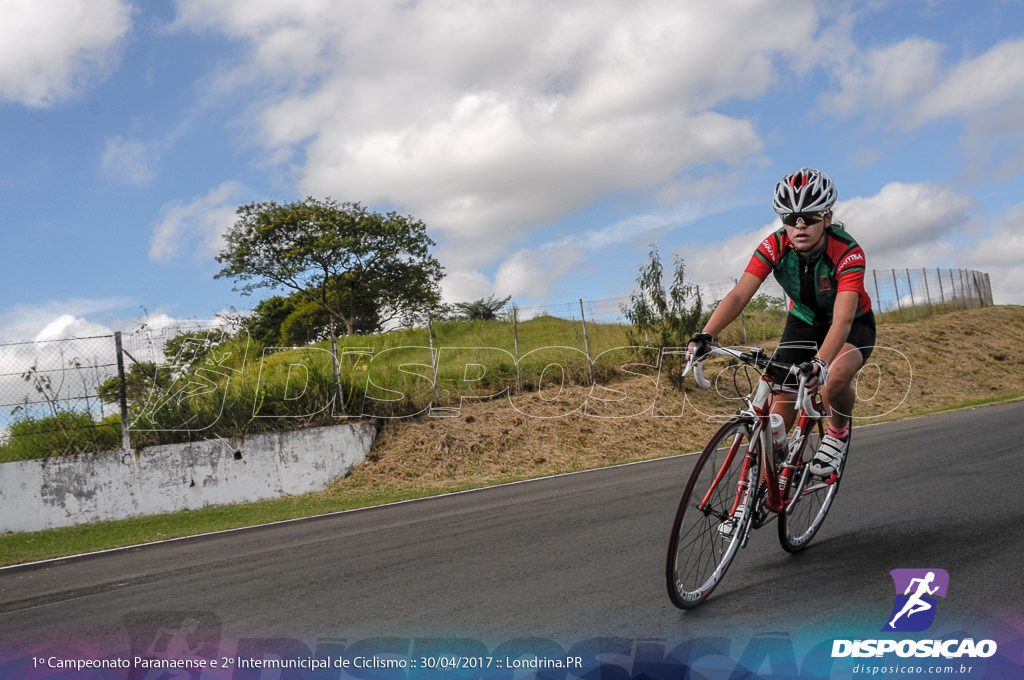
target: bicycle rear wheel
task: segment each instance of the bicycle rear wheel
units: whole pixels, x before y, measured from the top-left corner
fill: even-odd
[[[794,478],[786,493],[786,504],[784,510],[779,513],[778,532],[781,545],[787,552],[797,552],[806,547],[821,527],[834,501],[839,488],[839,482],[848,456],[844,457],[837,474],[828,481],[813,477],[805,470],[818,449],[822,428],[819,421],[802,443]]]
[[[751,441],[752,423],[751,419],[733,419],[721,427],[700,454],[684,488],[673,523],[666,563],[667,586],[672,603],[681,608],[691,608],[705,600],[721,580],[744,540],[752,514],[750,508],[759,478],[760,456],[753,456],[748,464],[746,455]],[[737,513],[736,507],[746,503],[747,512]],[[742,476],[748,483],[745,489],[740,486]]]

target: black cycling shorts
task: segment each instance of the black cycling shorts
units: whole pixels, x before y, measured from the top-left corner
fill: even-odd
[[[790,313],[773,360],[787,364],[799,364],[810,360],[817,354],[817,349],[823,343],[830,326],[815,326],[807,323]],[[874,348],[876,336],[874,313],[870,311],[854,320],[846,341],[859,349],[866,363]],[[767,372],[775,381],[790,384],[796,384],[797,378],[793,376],[787,376],[782,370],[771,367]]]

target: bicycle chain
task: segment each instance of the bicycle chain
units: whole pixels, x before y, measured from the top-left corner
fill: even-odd
[[[767,485],[766,481],[762,479],[756,492],[755,499],[754,510],[752,516],[752,525],[754,529],[759,529],[767,523],[772,513],[768,511],[766,503],[767,495]]]

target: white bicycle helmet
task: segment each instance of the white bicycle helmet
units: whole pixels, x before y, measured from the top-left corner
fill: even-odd
[[[805,167],[796,172],[786,175],[775,187],[773,206],[777,214],[823,212],[830,210],[837,200],[837,191],[833,180],[823,172]]]

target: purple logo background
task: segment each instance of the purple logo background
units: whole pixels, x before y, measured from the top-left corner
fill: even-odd
[[[886,625],[881,631],[924,631],[934,623],[937,606],[937,597],[946,597],[950,578],[948,572],[942,569],[932,568],[923,569],[896,569],[889,572],[893,580],[896,599],[892,612]]]

